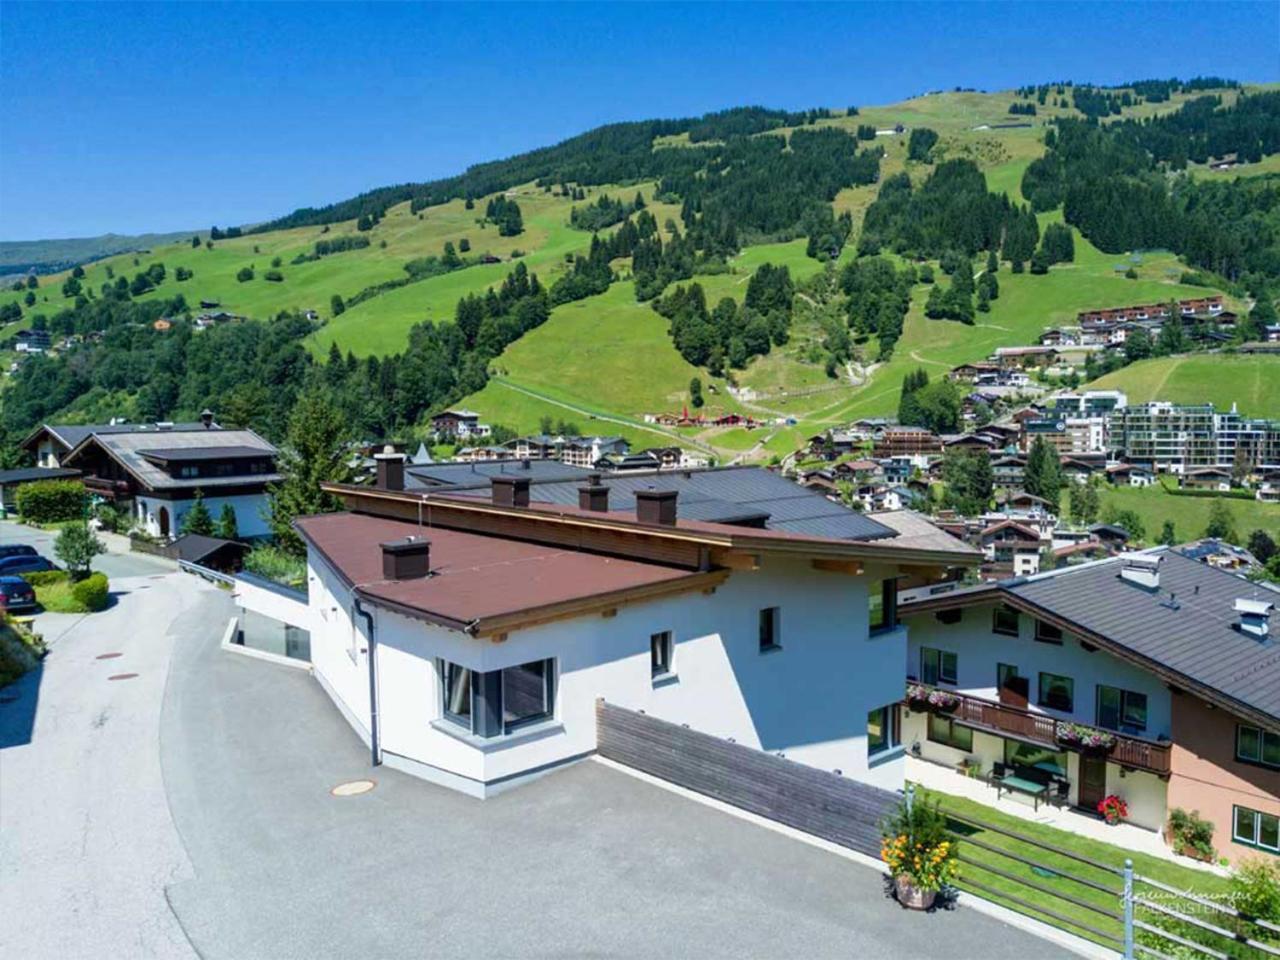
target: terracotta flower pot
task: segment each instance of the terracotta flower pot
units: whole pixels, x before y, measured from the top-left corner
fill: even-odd
[[[936,891],[919,889],[913,885],[908,877],[902,875],[895,878],[895,890],[899,903],[905,908],[917,910],[929,910],[933,905],[936,898]]]

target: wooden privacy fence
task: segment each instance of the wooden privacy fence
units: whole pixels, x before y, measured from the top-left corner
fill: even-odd
[[[899,804],[898,794],[653,717],[597,699],[596,712],[599,756],[870,856],[879,857],[881,820]]]

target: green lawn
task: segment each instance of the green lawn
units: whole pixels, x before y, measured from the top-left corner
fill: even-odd
[[[1076,833],[1014,817],[977,802],[947,794],[920,791],[925,797],[939,800],[943,811],[1028,838],[1062,853],[955,819],[951,825],[960,838],[961,869],[958,887],[1091,940],[1115,946],[1085,927],[1092,927],[1116,939],[1122,935],[1122,923],[1063,898],[1070,898],[1119,915],[1122,879],[1116,871],[1122,870],[1126,859],[1132,859],[1135,873],[1175,888],[1202,896],[1221,896],[1229,891],[1228,881],[1215,874],[1084,837]],[[980,847],[979,843],[1034,861],[1032,866]],[[1187,901],[1164,901],[1166,905],[1186,911],[1190,905]],[[1139,897],[1154,892],[1148,885],[1136,884]],[[1105,888],[1101,890],[1066,878],[1077,877]],[[1102,866],[1093,866],[1063,854],[1075,854]],[[1067,922],[1035,909],[1039,907],[1067,918]],[[1139,919],[1155,920],[1148,912],[1139,908]],[[1033,890],[1023,883],[1033,883],[1045,889]],[[1007,876],[991,872],[987,867],[994,868]],[[1011,896],[1027,902],[1020,905]]]
[[[1101,506],[1104,512],[1109,505],[1118,510],[1133,510],[1143,522],[1146,543],[1155,543],[1166,520],[1173,523],[1178,542],[1185,542],[1202,537],[1208,523],[1211,506],[1218,499],[1225,503],[1233,518],[1238,542],[1244,543],[1251,531],[1258,529],[1268,530],[1274,537],[1280,536],[1280,505],[1242,499],[1177,496],[1166,492],[1160,484],[1144,488],[1106,486],[1101,491]]]
[[[1246,416],[1280,417],[1280,356],[1255,354],[1194,354],[1139,361],[1088,384],[1091,388],[1124,390],[1131,404],[1156,399],[1184,403],[1213,402],[1219,409],[1229,409],[1234,402]]]

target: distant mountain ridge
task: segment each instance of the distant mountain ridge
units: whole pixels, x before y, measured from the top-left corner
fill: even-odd
[[[131,236],[110,233],[95,237],[8,241],[0,241],[0,277],[33,272],[44,274],[56,272],[112,255],[145,250],[187,238],[201,231],[181,231],[169,233],[151,233]]]

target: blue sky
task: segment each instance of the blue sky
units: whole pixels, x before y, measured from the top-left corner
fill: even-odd
[[[182,229],[253,222],[385,184],[450,175],[470,164],[544,145],[607,121],[693,114],[749,102],[791,108],[891,102],[930,89],[960,85],[994,89],[1059,78],[1111,83],[1154,76],[1216,74],[1248,81],[1280,81],[1280,3],[1177,4],[941,3],[820,5],[256,4],[60,4],[4,2],[0,4],[0,240]]]

